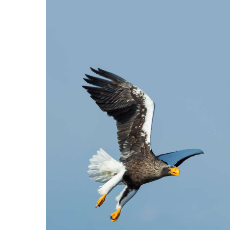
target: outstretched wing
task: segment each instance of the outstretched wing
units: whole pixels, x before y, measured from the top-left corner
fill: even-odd
[[[201,154],[204,154],[202,150],[198,149],[185,149],[187,150],[183,150],[170,153],[164,154],[158,156],[156,157],[169,165],[175,165],[177,167],[184,162],[184,161],[193,156]]]
[[[124,79],[116,75],[101,69],[96,70],[91,68],[93,72],[111,80],[94,77],[89,75],[84,80],[88,83],[99,87],[82,86],[91,94],[91,98],[96,101],[101,110],[106,112],[116,120],[118,141],[121,153],[120,157],[120,161],[125,162],[133,154],[143,154],[150,151],[150,140],[152,121],[154,109],[154,103],[144,92]]]

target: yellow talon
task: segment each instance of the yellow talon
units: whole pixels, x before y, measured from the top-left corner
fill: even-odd
[[[100,207],[103,203],[105,200],[107,194],[104,194],[102,197],[101,196],[97,202],[96,208],[97,207],[99,206]]]
[[[119,218],[121,210],[119,207],[118,210],[115,212],[111,214],[111,221],[113,222],[117,221],[118,217]]]

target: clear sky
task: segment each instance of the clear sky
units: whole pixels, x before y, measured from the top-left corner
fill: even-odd
[[[188,230],[201,229],[226,229],[230,222],[229,200],[230,188],[229,182],[230,171],[229,167],[230,157],[230,89],[230,44],[229,15],[230,1],[102,1],[48,0],[47,5],[47,230],[80,229],[131,229],[135,230],[146,229],[184,229]],[[119,75],[140,88],[152,98],[156,106],[152,128],[151,145],[156,155],[189,148],[198,148],[204,151],[204,155],[194,157],[186,161],[179,167],[181,172],[180,177],[170,177],[142,186],[136,195],[125,205],[117,222],[112,223],[109,218],[111,213],[115,211],[115,198],[123,188],[120,184],[110,194],[101,208],[94,209],[99,196],[97,190],[100,184],[89,179],[87,172],[90,158],[101,147],[118,161],[119,155],[115,121],[102,112],[82,87],[85,83],[83,79],[85,73],[94,75],[88,67],[101,68]]]

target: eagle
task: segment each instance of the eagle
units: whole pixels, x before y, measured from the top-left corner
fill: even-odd
[[[119,184],[124,184],[126,188],[115,198],[118,202],[116,206],[116,212],[112,213],[110,217],[112,222],[117,221],[124,206],[137,192],[142,185],[162,178],[168,176],[180,176],[180,171],[178,166],[187,159],[198,154],[203,154],[203,151],[199,149],[188,149],[164,154],[156,156],[153,152],[150,145],[150,140],[153,115],[155,107],[154,103],[147,94],[140,89],[124,79],[114,74],[98,68],[98,70],[91,68],[94,73],[103,77],[103,78],[94,77],[86,74],[85,81],[93,86],[83,86],[91,96],[101,110],[105,112],[116,120],[117,130],[117,135],[120,153],[119,163],[101,148],[90,160],[89,170],[90,178],[98,182],[105,183],[97,190],[101,196],[97,202],[96,207],[100,207],[105,200],[106,196],[110,193],[113,188]]]

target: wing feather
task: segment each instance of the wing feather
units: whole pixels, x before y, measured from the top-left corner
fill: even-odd
[[[169,165],[175,165],[177,167],[181,164],[186,160],[191,157],[196,156],[194,155],[204,154],[204,152],[202,150],[198,149],[185,149],[187,150],[182,150],[169,153],[159,155],[159,156],[156,157]]]
[[[108,80],[88,75],[84,79],[87,83],[99,87],[83,86],[88,92],[93,100],[95,101],[102,111],[107,112],[107,114],[115,119],[117,124],[117,131],[118,141],[121,153],[120,161],[128,161],[129,157],[135,154],[143,154],[147,149],[150,153],[150,140],[152,121],[154,109],[154,103],[144,92],[124,79],[112,73],[100,69],[96,70],[91,68],[93,72],[101,76],[111,80]]]

